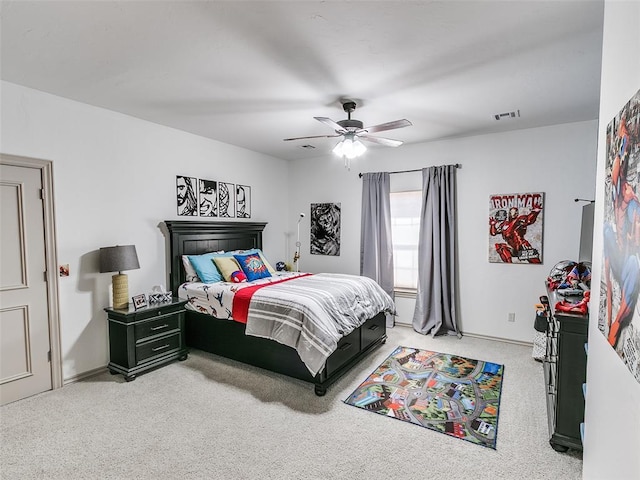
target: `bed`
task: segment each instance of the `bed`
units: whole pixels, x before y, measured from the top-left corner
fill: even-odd
[[[308,382],[313,384],[316,395],[323,396],[330,385],[356,365],[359,361],[386,342],[386,321],[384,312],[378,313],[338,341],[336,350],[328,357],[324,365],[316,375],[312,374],[294,349],[273,340],[244,334],[247,325],[228,319],[218,318],[193,310],[187,310],[185,326],[187,346]],[[236,222],[178,221],[168,220],[163,223],[166,228],[169,269],[169,284],[174,296],[178,296],[178,290],[185,281],[185,273],[182,263],[182,255],[197,255],[212,251],[262,249],[262,233],[267,223],[259,222]]]

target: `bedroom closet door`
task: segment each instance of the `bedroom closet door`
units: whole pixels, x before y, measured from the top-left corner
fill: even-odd
[[[51,348],[45,228],[42,170],[35,168],[6,164],[4,155],[0,164],[0,221],[1,225],[0,254],[0,404],[6,404],[53,388],[51,361]]]

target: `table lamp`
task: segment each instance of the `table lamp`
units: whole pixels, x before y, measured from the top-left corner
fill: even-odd
[[[129,303],[128,280],[128,276],[121,271],[136,269],[140,268],[136,251],[134,244],[133,245],[117,246],[100,248],[100,273],[113,272],[119,272],[112,276],[113,304],[113,308],[127,308]]]

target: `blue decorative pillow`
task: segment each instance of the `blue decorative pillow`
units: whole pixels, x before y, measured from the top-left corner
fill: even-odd
[[[237,250],[230,253],[235,254],[240,254],[244,255],[257,253],[258,254],[270,273],[273,274],[277,271],[273,268],[266,258],[264,254],[261,249],[253,248],[254,249],[242,250]]]
[[[258,253],[251,253],[253,254],[239,255],[232,255],[236,260],[245,274],[248,281],[251,281],[262,278],[271,277],[271,274]]]
[[[202,283],[215,283],[224,281],[223,277],[216,267],[212,259],[215,257],[229,257],[233,255],[230,253],[208,253],[201,255],[188,255],[188,259],[196,272]]]

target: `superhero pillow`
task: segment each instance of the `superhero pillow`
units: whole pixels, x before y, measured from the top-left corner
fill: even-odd
[[[250,253],[252,254],[240,255],[234,255],[234,257],[240,266],[248,281],[251,281],[263,278],[271,277],[271,274],[258,253]]]

